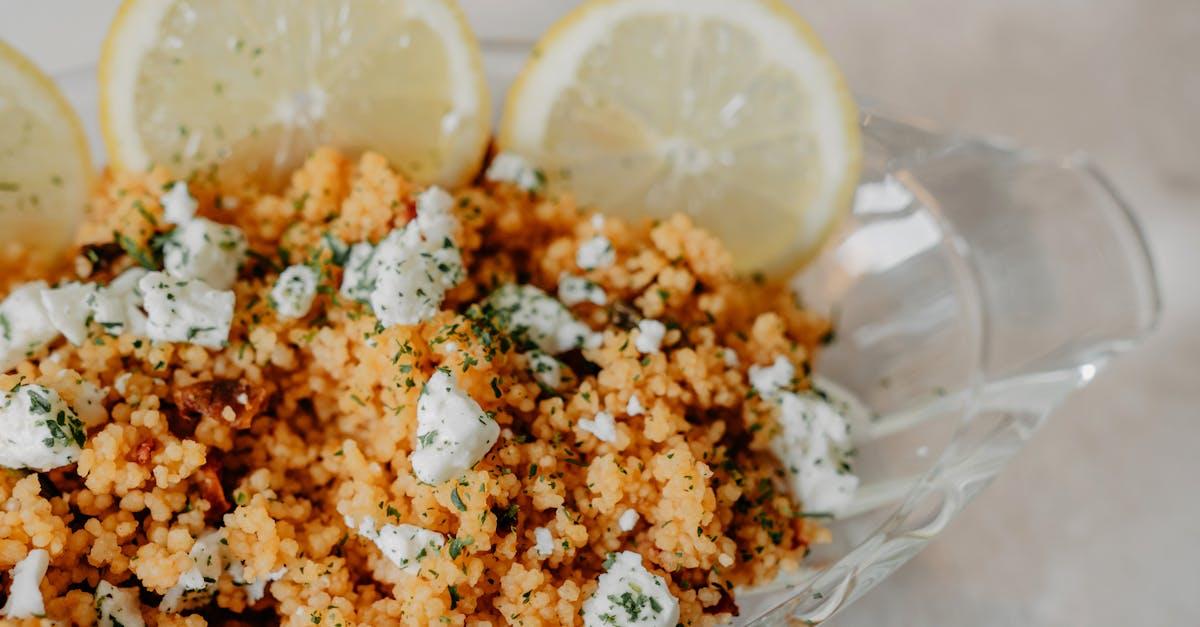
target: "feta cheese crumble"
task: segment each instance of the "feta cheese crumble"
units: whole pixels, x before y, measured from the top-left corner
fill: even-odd
[[[163,208],[165,222],[181,225],[192,220],[198,207],[198,201],[190,195],[187,183],[183,181],[177,181],[170,187],[166,193],[160,196],[160,202]]]
[[[219,579],[225,568],[225,557],[223,549],[224,530],[213,530],[196,539],[189,553],[192,564],[192,568],[182,574],[176,584],[165,593],[158,608],[162,612],[173,613],[202,606],[208,603],[217,591]]]
[[[632,394],[629,399],[626,406],[626,414],[630,416],[636,416],[644,413],[645,409],[637,395],[638,394]]]
[[[606,572],[599,577],[597,590],[583,603],[582,614],[585,627],[610,627],[614,625],[657,627],[674,627],[679,621],[679,604],[662,577],[649,572],[642,564],[642,555],[631,551],[623,551],[609,556],[605,563]]]
[[[152,341],[187,342],[211,348],[221,348],[227,341],[233,316],[235,297],[233,291],[214,289],[201,280],[182,280],[174,279],[161,272],[149,272],[138,281],[138,288],[144,295],[144,306],[148,316],[146,334]]]
[[[28,552],[26,557],[16,564],[11,571],[11,584],[7,601],[0,612],[5,617],[11,619],[20,619],[40,617],[45,615],[44,600],[40,591],[40,584],[46,572],[49,562],[49,553],[44,549],[35,549]]]
[[[11,468],[25,468],[46,471],[76,462],[86,438],[86,431],[78,416],[56,391],[36,384],[19,384],[9,392],[0,392],[0,466]]]
[[[858,477],[851,473],[849,462],[852,447],[847,422],[827,401],[814,392],[796,393],[783,391],[778,398],[779,407],[777,419],[782,431],[771,439],[771,450],[786,466],[788,481],[793,494],[801,503],[806,512],[840,514],[851,502],[859,482]]]
[[[616,254],[610,240],[602,235],[596,235],[584,241],[577,250],[576,257],[576,264],[582,269],[586,270],[601,269],[612,265],[616,259]]]
[[[145,622],[141,612],[141,608],[137,588],[119,588],[102,579],[96,587],[94,604],[98,627],[145,627]]]
[[[13,290],[0,305],[0,371],[7,371],[33,355],[47,344],[59,336],[59,330],[52,324],[41,297],[41,292],[47,288],[45,281],[34,281],[22,285]]]
[[[415,574],[419,572],[420,562],[428,555],[437,553],[445,543],[445,535],[410,524],[385,524],[376,531],[374,519],[366,517],[357,525],[352,517],[346,516],[345,521],[348,526],[356,530],[358,534],[373,541],[387,558],[406,573]]]
[[[837,515],[849,504],[860,480],[851,473],[849,463],[852,447],[847,419],[818,391],[794,392],[787,390],[794,385],[795,367],[785,358],[779,355],[770,366],[750,366],[749,373],[751,384],[760,397],[775,404],[779,433],[772,438],[770,446],[773,453],[786,467],[789,486],[793,495],[808,512]]]
[[[454,477],[471,468],[486,455],[499,437],[499,427],[468,394],[463,391],[449,374],[438,369],[425,385],[418,400],[416,441],[411,459],[413,470],[420,481],[430,484],[439,484]]]
[[[553,537],[549,529],[545,527],[538,527],[534,529],[535,543],[534,550],[538,556],[543,558],[552,555],[554,550]]]
[[[430,318],[439,311],[446,291],[459,283],[465,276],[461,255],[454,238],[458,223],[452,212],[453,198],[441,188],[431,187],[417,197],[417,216],[403,228],[393,230],[374,250],[365,273],[357,269],[348,272],[341,289],[355,295],[360,294],[359,284],[371,284],[368,300],[376,316],[384,326],[416,324]],[[355,253],[352,248],[350,264],[362,260],[353,258]]]
[[[618,527],[623,532],[627,532],[634,529],[640,517],[637,511],[631,508],[628,508],[622,512],[618,519]]]
[[[375,542],[385,556],[404,571],[413,574],[419,571],[419,561],[431,552],[437,552],[446,540],[442,534],[407,524],[394,525],[387,524],[381,527]]]
[[[148,272],[145,268],[135,267],[127,270],[115,278],[106,286],[100,287],[89,296],[89,304],[93,319],[108,334],[114,336],[129,332],[137,336],[146,336],[147,318],[142,309],[142,294],[138,288],[138,283]]]
[[[369,301],[371,292],[374,288],[375,280],[371,270],[375,247],[368,242],[358,242],[351,247],[344,268],[343,280],[338,292],[343,296],[354,301],[365,303]]]
[[[580,303],[587,302],[601,306],[607,304],[607,295],[604,289],[594,282],[582,277],[565,273],[559,277],[558,292],[558,299],[565,305],[569,307]]]
[[[319,279],[317,271],[307,265],[298,264],[289,266],[279,276],[270,294],[271,303],[280,317],[291,319],[300,318],[306,315],[311,307],[315,297]]]
[[[638,324],[639,333],[635,341],[635,347],[640,353],[647,354],[656,353],[660,351],[662,342],[666,333],[666,327],[662,322],[651,319],[643,319]]]
[[[570,311],[560,302],[533,285],[508,284],[496,289],[489,297],[489,302],[500,314],[498,322],[504,326],[515,336],[526,339],[536,345],[543,351],[550,354],[558,354],[580,347],[591,348],[599,346],[602,336],[574,318]]]
[[[727,347],[722,349],[722,357],[725,365],[729,368],[735,368],[739,366],[739,358],[737,354],[733,349]]]
[[[48,318],[53,326],[64,335],[71,344],[78,346],[87,338],[88,319],[91,313],[88,303],[96,290],[95,285],[76,282],[67,282],[53,288],[45,289],[39,293]]]
[[[230,289],[236,281],[239,268],[245,259],[247,246],[246,239],[241,230],[234,226],[221,224],[204,218],[197,218],[179,226],[168,235],[163,247],[163,259],[164,271],[174,278],[187,280],[198,279],[218,290]]]
[[[537,191],[544,183],[544,176],[523,157],[513,153],[503,152],[494,157],[486,171],[485,178],[491,182],[510,182],[525,191]]]
[[[761,398],[768,400],[775,400],[781,392],[793,386],[795,374],[795,367],[783,356],[777,356],[774,362],[769,366],[751,365],[748,371],[749,380],[753,388]]]
[[[613,415],[602,411],[597,413],[593,419],[580,419],[578,424],[581,430],[585,431],[593,435],[601,441],[611,443],[616,441],[617,437],[616,425]]]
[[[563,371],[564,365],[555,358],[539,350],[534,349],[525,353],[528,364],[528,368],[537,382],[548,389],[555,390],[563,384]]]
[[[394,230],[376,247],[369,272],[373,285],[368,301],[375,315],[385,327],[401,324],[409,325],[416,324],[435,315],[439,310],[447,288],[434,276],[435,270],[423,251],[418,231],[410,225],[404,229]]]
[[[230,570],[234,583],[245,588],[248,602],[253,604],[265,597],[267,586],[271,583],[280,580],[287,572],[287,567],[281,567],[275,571],[271,571],[252,582],[245,582],[241,574],[244,567],[235,570],[231,564]],[[236,562],[237,566],[242,566]]]

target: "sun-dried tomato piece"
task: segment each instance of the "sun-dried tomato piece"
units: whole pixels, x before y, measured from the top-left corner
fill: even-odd
[[[210,448],[205,464],[195,472],[193,476],[199,493],[209,503],[210,508],[206,513],[205,518],[211,522],[217,520],[231,509],[231,505],[225,494],[220,478],[223,466],[223,462],[218,453]]]
[[[210,381],[204,381],[177,388],[173,391],[173,401],[180,411],[225,421],[238,429],[246,429],[262,408],[268,396],[267,390],[261,387],[253,387],[243,381],[227,379],[218,379]]]

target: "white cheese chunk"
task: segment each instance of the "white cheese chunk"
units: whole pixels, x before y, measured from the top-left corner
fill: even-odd
[[[439,244],[446,238],[455,239],[458,227],[458,220],[451,211],[454,203],[453,197],[443,189],[437,186],[431,186],[419,194],[416,199],[416,210],[415,221],[423,239],[435,244]]]
[[[779,432],[771,439],[771,450],[785,467],[790,491],[807,512],[837,515],[851,502],[860,480],[851,473],[848,461],[852,447],[847,419],[820,393],[815,391],[797,393],[789,390],[795,385],[795,368],[784,356],[777,356],[770,366],[753,365],[747,370],[751,385],[760,397],[775,405]]]
[[[793,494],[807,512],[837,515],[851,502],[859,482],[858,477],[852,474],[849,464],[851,445],[847,421],[834,407],[817,393],[811,392],[800,393],[782,392],[777,395],[778,408],[777,419],[781,430],[771,441],[771,450],[785,466],[789,485]]]
[[[486,415],[478,403],[465,393],[447,372],[438,369],[427,382],[418,399],[416,440],[411,460],[414,472],[420,481],[431,484],[439,484],[454,477],[471,468],[488,453],[498,438],[500,429],[494,420]]]
[[[736,352],[732,349],[727,347],[722,349],[722,357],[725,365],[729,368],[736,368],[739,364],[739,358]]]
[[[87,337],[88,318],[91,313],[89,303],[96,290],[96,285],[76,282],[67,282],[53,288],[42,290],[40,294],[43,306],[52,325],[65,336],[70,343],[77,346],[83,343]]]
[[[453,288],[465,278],[465,269],[457,242],[458,220],[452,211],[454,202],[452,196],[438,186],[432,186],[417,196],[415,223],[420,233],[423,247],[422,256],[427,258],[428,271],[447,289]]]
[[[25,468],[46,471],[76,462],[86,439],[86,431],[78,416],[56,391],[36,384],[21,384],[9,392],[0,392],[0,466],[11,468]]]
[[[622,512],[618,519],[618,527],[623,532],[627,532],[634,529],[640,517],[637,511],[631,508],[628,508]]]
[[[604,289],[596,283],[585,278],[565,273],[559,277],[558,292],[558,299],[565,305],[569,307],[586,301],[596,305],[605,305],[607,301],[607,295]]]
[[[246,589],[247,598],[249,603],[253,604],[265,597],[266,589],[269,584],[280,579],[287,573],[287,567],[282,567],[258,578],[256,581],[242,584]]]
[[[679,622],[679,604],[662,577],[649,572],[642,564],[642,556],[629,550],[611,555],[606,563],[606,573],[600,576],[596,590],[583,604],[583,620],[585,627],[610,627],[614,625],[657,627],[673,627]]]
[[[502,152],[494,157],[487,170],[485,176],[486,180],[492,182],[504,182],[511,183],[526,191],[536,191],[544,184],[544,176],[523,157],[514,153]]]
[[[565,366],[555,358],[539,350],[534,349],[525,353],[529,370],[536,381],[546,388],[556,390],[563,384],[563,370]]]
[[[271,302],[280,318],[294,319],[305,316],[310,309],[315,297],[319,279],[317,271],[308,265],[296,264],[288,267],[281,273],[272,289],[270,296]]]
[[[45,281],[34,281],[22,285],[13,290],[0,305],[0,371],[8,371],[43,348],[47,344],[58,337],[59,331],[52,323],[41,299],[41,292],[47,288]]]
[[[626,406],[626,414],[630,416],[636,416],[644,413],[645,409],[637,395],[638,394],[632,394],[629,399]]]
[[[160,272],[151,272],[139,279],[138,288],[144,295],[144,306],[148,316],[147,335],[152,341],[187,342],[211,348],[221,348],[227,341],[233,315],[235,297],[232,291],[214,289],[199,279],[181,280],[172,278]]]
[[[352,246],[344,266],[344,271],[342,283],[339,289],[339,293],[346,298],[360,302],[368,302],[374,288],[375,278],[371,271],[375,247],[368,242],[359,242]]]
[[[102,579],[95,590],[95,608],[98,627],[145,627],[145,623],[142,613],[137,588],[119,588]]]
[[[10,619],[21,619],[45,616],[44,600],[39,587],[49,565],[49,553],[43,549],[34,549],[29,552],[26,557],[16,564],[11,571],[11,584],[7,601],[0,611],[0,615]]]
[[[280,579],[286,574],[288,568],[282,567],[260,576],[255,581],[247,581],[244,573],[245,567],[243,563],[236,559],[231,559],[225,546],[221,544],[222,554],[222,559],[228,563],[226,570],[229,574],[234,584],[245,589],[248,602],[252,604],[256,603],[265,596],[267,586],[271,583]]]
[[[369,517],[365,518],[356,525],[352,517],[346,516],[345,521],[348,526],[356,530],[358,534],[373,541],[385,556],[398,567],[409,574],[416,574],[420,567],[420,561],[429,555],[436,554],[445,543],[445,538],[443,534],[408,524],[386,524],[376,530],[374,520]]]
[[[187,183],[183,181],[177,181],[170,187],[166,193],[160,196],[160,202],[163,208],[165,221],[172,224],[181,225],[192,220],[198,207],[198,201],[190,195]]]
[[[581,430],[585,431],[593,435],[601,441],[611,443],[616,441],[617,437],[616,424],[613,416],[607,412],[602,411],[597,413],[593,419],[580,419],[578,424]]]
[[[529,340],[548,354],[558,354],[580,347],[591,348],[599,345],[600,334],[592,332],[588,326],[576,320],[564,305],[535,286],[508,284],[496,289],[489,297],[489,302],[499,313],[497,322],[505,327],[512,335]]]
[[[174,278],[187,280],[198,279],[218,290],[230,289],[236,281],[238,270],[245,258],[247,246],[245,235],[235,226],[221,224],[204,218],[196,218],[177,227],[166,240],[163,247],[163,263],[165,272]]]
[[[635,347],[640,353],[647,354],[656,353],[660,351],[662,342],[666,334],[666,327],[662,322],[651,319],[643,319],[638,324],[638,334],[635,340]]]
[[[417,230],[411,226],[395,230],[376,247],[370,271],[374,278],[374,286],[368,299],[375,315],[384,326],[416,324],[433,316],[438,312],[447,288],[435,274],[436,270],[428,257],[423,255],[424,251]]]
[[[553,537],[549,529],[545,527],[538,527],[534,529],[535,543],[535,553],[540,557],[547,557],[553,554],[554,550],[554,546]]]
[[[381,527],[375,542],[385,556],[391,561],[406,572],[414,574],[419,571],[419,563],[426,555],[437,552],[446,540],[442,534],[408,524],[386,524]]]
[[[780,393],[794,384],[795,370],[794,366],[783,356],[777,356],[774,362],[769,366],[751,365],[748,371],[749,380],[753,388],[762,399],[771,400],[778,398]]]
[[[443,189],[431,187],[418,196],[416,218],[401,229],[393,230],[375,249],[365,278],[373,285],[368,299],[377,318],[386,326],[400,324],[411,325],[429,319],[439,311],[447,290],[458,284],[465,276],[461,255],[454,238],[459,224],[452,212],[453,200]]]
[[[177,583],[164,594],[158,609],[163,612],[173,613],[202,606],[208,603],[217,592],[218,581],[225,569],[225,552],[223,548],[224,530],[213,530],[197,538],[188,554],[193,566],[181,576]]]
[[[127,270],[115,278],[106,286],[100,287],[90,295],[88,304],[94,321],[109,335],[118,335],[128,332],[136,336],[145,336],[147,320],[142,308],[142,295],[138,287],[139,280],[149,272],[145,268],[135,267]]]
[[[612,265],[616,259],[616,254],[611,242],[608,238],[602,235],[596,235],[584,241],[579,247],[576,254],[576,263],[579,268],[586,270],[601,269]]]

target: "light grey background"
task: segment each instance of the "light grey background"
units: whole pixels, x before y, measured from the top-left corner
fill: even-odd
[[[1024,453],[929,549],[832,623],[839,626],[944,625],[1200,625],[1200,507],[1194,482],[1200,471],[1200,68],[1200,0],[794,0],[842,65],[855,91],[887,104],[889,110],[958,129],[1008,136],[1051,153],[1090,152],[1115,180],[1144,221],[1158,264],[1166,307],[1160,331],[1137,352],[1116,362],[1058,412]],[[0,37],[18,46],[49,70],[62,73],[91,64],[116,3],[112,0],[0,0]],[[541,30],[574,3],[567,0],[462,0],[482,37],[512,40]]]

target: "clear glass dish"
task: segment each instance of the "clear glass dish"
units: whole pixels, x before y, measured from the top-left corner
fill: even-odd
[[[1024,445],[1053,408],[1071,392],[1088,383],[1111,358],[1135,345],[1155,327],[1160,311],[1157,282],[1147,246],[1135,216],[1106,179],[1083,157],[1050,160],[1004,143],[946,132],[867,109],[862,118],[865,143],[864,183],[887,183],[890,194],[874,204],[860,202],[817,259],[793,281],[806,305],[834,316],[837,335],[818,358],[817,374],[847,390],[862,403],[852,422],[858,451],[856,471],[864,481],[852,513],[833,523],[834,544],[815,548],[809,569],[762,588],[737,594],[742,613],[735,624],[756,626],[825,621],[892,573],[942,531]],[[515,75],[533,41],[484,38],[485,63],[496,103]],[[83,116],[98,162],[104,161],[97,131],[95,69],[86,67],[55,77]]]

